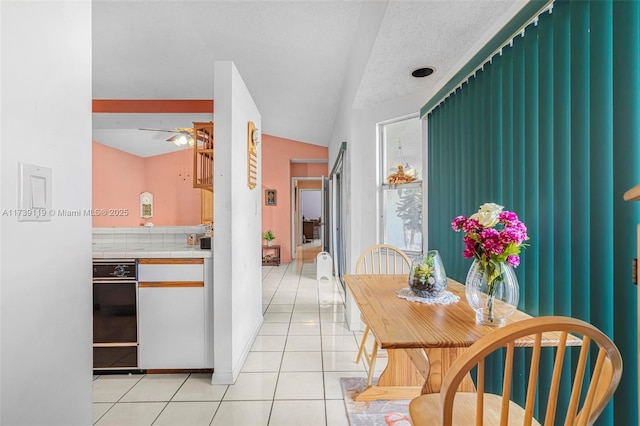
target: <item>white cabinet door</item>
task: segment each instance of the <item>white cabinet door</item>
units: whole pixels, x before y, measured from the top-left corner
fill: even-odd
[[[178,281],[164,285],[158,283],[154,286],[148,287],[140,286],[139,291],[139,367],[145,369],[169,369],[192,368],[205,368],[205,297],[204,286],[194,287],[181,285]]]
[[[157,263],[149,264],[144,262],[149,260],[140,258],[138,268],[138,281],[143,282],[196,281],[204,281],[203,259],[196,259],[201,262],[197,264],[165,263],[166,264]],[[171,263],[172,259],[153,260],[159,262],[163,261]]]

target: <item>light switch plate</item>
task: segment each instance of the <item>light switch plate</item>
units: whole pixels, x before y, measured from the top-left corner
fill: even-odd
[[[35,221],[39,222],[50,221],[53,215],[50,214],[52,206],[52,168],[19,162],[18,192],[19,196],[18,205],[20,214],[16,215],[19,222]]]

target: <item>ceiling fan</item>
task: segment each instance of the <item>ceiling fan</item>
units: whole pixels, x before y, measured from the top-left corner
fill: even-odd
[[[172,142],[176,145],[181,147],[186,145],[193,146],[194,144],[193,132],[193,128],[176,128],[175,130],[157,129],[140,128],[137,130],[148,131],[163,132],[174,133],[174,135],[165,140],[169,142]]]

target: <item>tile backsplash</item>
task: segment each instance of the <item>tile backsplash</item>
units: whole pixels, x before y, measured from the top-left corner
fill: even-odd
[[[106,246],[113,245],[130,247],[137,246],[162,245],[187,244],[188,234],[195,234],[199,237],[204,235],[207,228],[203,225],[196,225],[194,226],[173,226],[135,227],[105,227],[93,228],[93,242],[94,246]]]

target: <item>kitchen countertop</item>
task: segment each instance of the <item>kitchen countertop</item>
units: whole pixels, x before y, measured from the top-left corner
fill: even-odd
[[[208,249],[200,249],[199,245],[188,245],[183,243],[169,244],[136,245],[124,244],[104,244],[100,245],[94,243],[93,248],[93,258],[212,258],[212,250]]]

